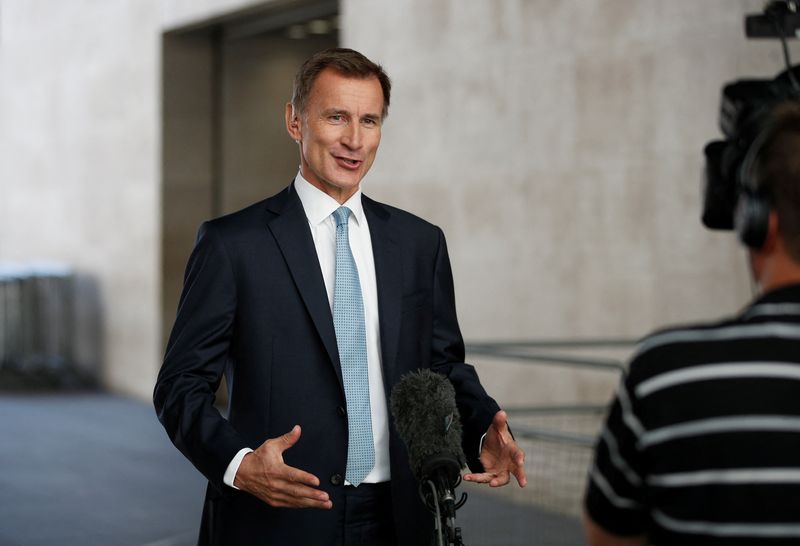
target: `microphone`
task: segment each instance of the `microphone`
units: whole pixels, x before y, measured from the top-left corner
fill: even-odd
[[[399,435],[407,447],[411,469],[419,483],[419,491],[424,503],[436,516],[437,539],[443,544],[444,535],[441,531],[441,522],[445,523],[447,530],[447,544],[461,544],[460,528],[455,527],[455,512],[466,500],[466,493],[456,503],[454,489],[461,481],[461,470],[467,462],[461,446],[462,428],[455,400],[455,391],[450,381],[443,376],[427,369],[421,369],[404,375],[392,391],[390,398],[390,407]]]

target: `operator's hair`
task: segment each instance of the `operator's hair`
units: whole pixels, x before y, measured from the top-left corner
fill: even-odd
[[[790,100],[777,105],[769,115],[770,136],[766,141],[759,156],[756,166],[759,185],[769,196],[772,206],[776,210],[779,221],[779,230],[786,244],[787,252],[794,261],[800,262],[800,100]]]
[[[343,76],[362,79],[377,78],[382,88],[383,98],[382,119],[387,118],[390,99],[391,81],[381,66],[373,62],[357,51],[345,48],[329,48],[316,53],[306,60],[295,75],[292,98],[292,105],[299,114],[305,114],[308,100],[314,83],[322,71],[327,68],[331,68]]]

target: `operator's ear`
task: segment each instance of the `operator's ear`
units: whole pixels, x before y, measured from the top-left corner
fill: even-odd
[[[299,142],[302,138],[301,123],[300,115],[295,109],[291,102],[286,104],[285,111],[285,118],[287,131],[292,139]]]

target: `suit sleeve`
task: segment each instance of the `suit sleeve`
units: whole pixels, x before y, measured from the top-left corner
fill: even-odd
[[[481,437],[487,432],[494,416],[500,408],[494,399],[487,394],[480,382],[475,368],[465,362],[465,350],[457,319],[453,278],[444,233],[438,228],[438,245],[435,262],[434,276],[432,357],[431,364],[432,369],[447,376],[453,385],[456,393],[456,401],[463,427],[462,446],[466,456],[468,465],[473,472],[483,472],[479,457]]]
[[[223,475],[228,465],[239,450],[248,446],[235,430],[214,406],[215,394],[226,366],[236,307],[236,285],[231,261],[213,224],[205,223],[200,228],[196,245],[188,262],[177,315],[154,391],[154,403],[158,417],[175,446],[220,490],[224,490]]]

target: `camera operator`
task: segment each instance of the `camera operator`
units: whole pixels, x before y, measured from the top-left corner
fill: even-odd
[[[744,145],[742,131],[723,142],[708,146],[709,171],[721,172],[730,191],[712,189],[707,195],[730,196],[729,224],[710,227],[735,229],[748,250],[749,266],[760,295],[739,316],[716,323],[669,329],[653,334],[641,343],[619,388],[597,446],[585,498],[585,528],[589,545],[690,544],[800,544],[800,269],[800,102],[789,97],[795,90],[759,109],[758,122]],[[786,81],[786,73],[771,83]]]

